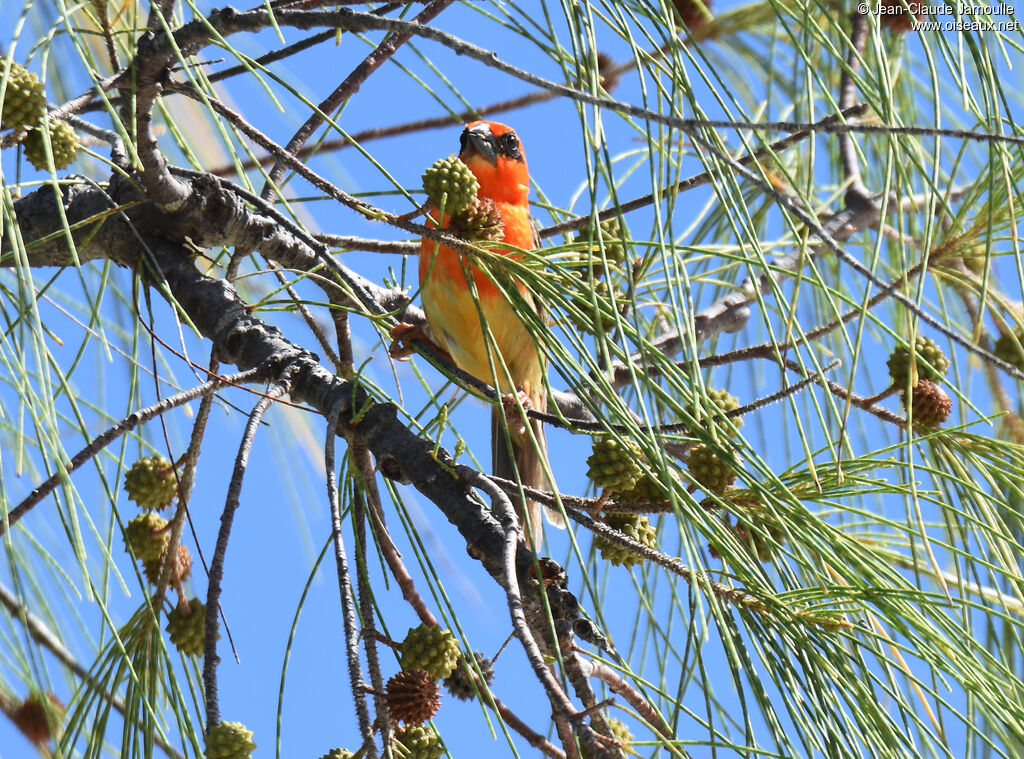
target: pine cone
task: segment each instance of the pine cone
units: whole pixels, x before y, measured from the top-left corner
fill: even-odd
[[[452,155],[447,158],[437,160],[422,176],[423,188],[430,204],[437,208],[441,208],[443,204],[445,214],[451,215],[456,214],[468,208],[476,196],[479,189],[479,183],[469,167],[456,156]]]
[[[754,529],[738,522],[733,528],[734,533],[740,542],[750,549],[760,562],[768,562],[772,560],[778,548],[786,543],[786,533],[778,526],[765,523],[761,525],[761,530]]]
[[[766,506],[759,496],[749,491],[742,491],[729,494],[729,509],[745,518],[745,522],[738,522],[733,529],[734,535],[763,562],[771,561],[778,549],[787,542],[787,533],[773,511]]]
[[[626,253],[624,242],[628,237],[628,233],[624,234],[620,221],[618,217],[611,217],[599,223],[602,240],[604,244],[605,259],[611,264],[620,264],[626,259]],[[600,247],[596,235],[592,235],[588,227],[584,227],[575,238],[576,242],[582,242],[586,243],[592,240],[591,255],[600,257]]]
[[[252,751],[256,748],[256,744],[252,741],[253,732],[246,729],[242,723],[222,721],[207,731],[205,739],[206,745],[205,753],[206,759],[250,759]]]
[[[351,759],[354,755],[352,752],[341,748],[336,748],[323,755],[320,759]]]
[[[466,660],[465,655],[460,656],[459,662],[449,677],[445,679],[443,684],[451,695],[460,700],[467,701],[475,698],[479,689],[474,684],[478,676],[477,671],[481,674],[486,685],[491,685],[494,677],[493,662],[480,652],[472,652],[471,657],[476,666],[472,667]]]
[[[419,724],[430,720],[438,711],[441,699],[439,684],[429,673],[423,670],[403,670],[389,680],[386,687],[386,699],[392,723],[403,722],[414,724]]]
[[[604,523],[645,546],[657,550],[657,532],[646,516],[631,514],[610,514],[601,519]],[[602,557],[616,566],[622,565],[628,567],[643,563],[644,559],[630,549],[597,533],[594,538],[594,545],[600,552]]]
[[[192,562],[190,553],[187,547],[179,544],[176,553],[176,561],[169,580],[173,584],[175,580],[181,581],[186,579],[191,574]],[[159,558],[143,562],[144,573],[148,581],[154,586],[158,584],[163,554]]]
[[[607,282],[600,279],[589,281],[587,272],[579,272],[578,276],[580,280],[579,285],[570,288],[570,302],[574,308],[565,310],[567,318],[579,331],[591,334],[608,333],[616,326],[613,306],[609,296],[609,287]],[[595,292],[596,307],[591,301],[591,290]]]
[[[638,462],[643,455],[639,447],[632,441],[626,438],[599,437],[594,439],[591,456],[587,458],[588,470],[587,475],[599,488],[603,488],[615,493],[629,493],[643,473]]]
[[[912,390],[912,406],[908,404],[907,394],[905,390],[901,396],[904,409],[912,416],[913,425],[925,428],[934,428],[939,426],[948,419],[952,409],[952,401],[942,387],[926,380],[919,380]]]
[[[940,347],[934,341],[922,336],[915,338],[912,362],[910,347],[901,345],[896,346],[887,361],[889,374],[897,388],[905,388],[909,384],[913,385],[920,379],[934,381],[945,375],[949,368],[950,362]]]
[[[448,230],[457,236],[470,241],[487,242],[501,241],[504,237],[504,226],[499,209],[493,200],[487,199],[474,198],[465,209],[451,215]]]
[[[984,277],[986,266],[991,262],[987,255],[987,246],[985,242],[979,242],[968,247],[963,250],[960,255],[964,265],[967,269],[980,278]],[[992,256],[995,257],[995,251],[992,251]]]
[[[1024,329],[1016,328],[1012,334],[1008,332],[1001,335],[996,342],[993,352],[995,356],[1011,364],[1020,370],[1024,372],[1024,355],[1018,345],[1024,346]]]
[[[451,674],[457,664],[460,653],[458,643],[451,631],[435,625],[422,624],[415,628],[410,628],[401,648],[401,663],[403,670],[424,670],[437,680],[443,680]]]
[[[692,34],[695,34],[705,26],[710,19],[711,0],[672,0],[680,18]]]
[[[611,92],[616,89],[619,83],[621,74],[617,70],[618,68],[614,58],[609,54],[599,51],[597,54],[597,61],[598,73],[600,77],[600,83],[606,92]]]
[[[188,603],[187,612],[178,605],[168,614],[165,629],[168,633],[171,641],[178,649],[182,653],[188,656],[198,656],[204,653],[205,633],[205,619],[206,615],[205,606],[198,598],[192,598]]]
[[[436,731],[430,725],[408,725],[396,731],[395,736],[398,743],[396,754],[404,759],[439,759],[444,753],[444,748]]]
[[[768,562],[773,558],[779,547],[785,544],[787,535],[782,525],[771,510],[767,508],[759,496],[750,490],[729,489],[721,500],[726,502],[725,507],[728,511],[742,516],[745,521],[734,524],[728,514],[723,514],[722,519],[729,531],[762,562]],[[710,512],[719,511],[723,506],[709,498],[700,504]],[[720,559],[721,555],[716,545],[709,544],[708,549],[713,558]]]
[[[669,495],[668,486],[649,474],[644,473],[636,482],[631,490],[625,493],[618,494],[617,498],[622,501],[632,503],[644,503],[661,504],[669,502]],[[678,480],[678,476],[672,471],[672,480]]]
[[[716,425],[718,430],[729,437],[735,434],[730,427],[729,423],[736,428],[742,427],[744,421],[738,417],[726,419],[726,414],[739,408],[740,404],[737,398],[724,389],[708,389],[707,394],[710,405],[699,414],[696,404],[688,404],[685,408],[687,414],[695,419]]]
[[[687,467],[693,479],[707,492],[719,494],[724,493],[727,489],[736,479],[736,475],[717,455],[708,445],[701,444],[690,450],[687,460]]]
[[[613,738],[623,748],[628,748],[634,737],[625,724],[621,721],[614,718],[606,718],[609,727]],[[581,759],[591,759],[593,752],[590,746],[581,742]]]
[[[57,737],[64,719],[65,705],[51,693],[32,692],[10,715],[10,719],[15,725],[31,742],[41,747]]]
[[[46,108],[46,101],[44,87],[35,74],[30,72],[20,64],[11,62],[4,99],[0,111],[0,125],[5,128],[18,128],[36,125],[44,115]],[[0,76],[4,65],[0,62]]]
[[[49,137],[51,145],[54,169],[59,170],[63,169],[74,161],[79,147],[79,142],[76,134],[70,125],[62,121],[51,121],[48,127]],[[24,151],[26,159],[38,170],[44,170],[48,168],[45,143],[41,128],[32,128],[24,140]]]
[[[124,488],[130,500],[135,501],[140,508],[146,510],[159,510],[169,505],[177,494],[177,480],[173,465],[161,456],[143,457],[135,462],[125,475]]]
[[[146,512],[133,518],[125,527],[124,538],[126,548],[130,548],[135,557],[143,562],[147,561],[158,560],[166,549],[169,541],[169,534],[166,529],[168,524],[167,520],[152,512]]]

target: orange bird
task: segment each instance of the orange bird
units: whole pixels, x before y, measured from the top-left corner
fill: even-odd
[[[459,368],[491,385],[497,378],[497,389],[504,394],[518,393],[524,406],[546,411],[545,365],[534,339],[512,305],[491,280],[464,255],[424,237],[421,246],[419,270],[423,306],[431,332],[440,347],[449,353]],[[493,201],[504,228],[503,242],[528,251],[537,247],[528,205],[529,181],[525,154],[514,129],[496,122],[476,121],[467,125],[461,135],[459,159],[469,167],[479,182],[478,199]],[[531,419],[527,430],[517,413],[505,414],[497,407],[492,411],[492,470],[496,476],[516,480],[529,487],[545,490],[552,489],[545,473],[547,451],[543,424]],[[527,500],[529,523],[535,545],[539,546],[542,533],[539,503]],[[484,323],[492,335],[499,355],[489,356],[489,346],[483,332]],[[560,514],[547,509],[548,522],[564,527]],[[540,310],[524,286],[517,283],[523,300]],[[525,533],[528,527],[520,506],[519,518]],[[441,221],[441,228],[449,226],[447,214]],[[510,394],[506,408],[516,408]],[[476,298],[470,287],[470,276],[476,288]],[[509,254],[503,247],[494,252]]]

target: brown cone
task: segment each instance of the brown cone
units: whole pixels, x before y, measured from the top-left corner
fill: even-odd
[[[942,387],[932,382],[925,380],[919,380],[912,390],[912,409],[908,405],[907,392],[902,393],[902,402],[904,407],[912,417],[913,425],[926,428],[937,427],[947,420],[952,410],[952,401]]]
[[[420,724],[432,718],[438,711],[441,699],[439,683],[425,670],[400,671],[388,681],[386,688],[386,699],[392,721],[413,724]]]
[[[613,56],[603,52],[598,52],[597,57],[598,72],[600,76],[601,86],[609,93],[618,86],[620,79],[620,75],[617,71],[617,66]]]
[[[12,721],[27,738],[38,746],[43,746],[56,736],[59,726],[62,721],[65,708],[62,702],[53,695],[48,693],[44,695],[40,693],[32,693],[18,706],[10,716]]]
[[[176,561],[168,581],[173,584],[175,580],[184,580],[191,574],[192,562],[190,553],[187,547],[180,544],[177,549]],[[157,585],[159,578],[163,556],[157,559],[144,562],[143,566],[145,575],[151,584]]]
[[[682,20],[691,32],[695,34],[698,31],[706,24],[709,19],[709,13],[711,6],[711,0],[673,0],[675,6]]]
[[[927,13],[912,14],[908,9],[908,4],[901,0],[881,0],[880,5],[882,9],[881,22],[882,26],[898,33],[905,33],[912,30],[915,22],[926,17]]]

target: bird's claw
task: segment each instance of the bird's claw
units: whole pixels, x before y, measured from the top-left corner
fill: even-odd
[[[414,353],[413,342],[417,340],[426,340],[426,334],[422,325],[415,325],[402,322],[390,329],[389,336],[392,340],[387,352],[391,358],[397,360],[406,360]]]
[[[529,396],[524,391],[520,390],[515,395],[507,394],[503,396],[502,403],[508,430],[518,435],[522,435],[526,433],[525,418],[525,412],[533,408],[533,404]]]

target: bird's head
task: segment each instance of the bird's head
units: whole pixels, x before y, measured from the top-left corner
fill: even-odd
[[[529,190],[529,176],[524,152],[518,137],[513,129],[501,123],[488,121],[476,121],[467,125],[460,138],[460,158],[473,172],[480,184],[479,196],[497,201],[518,204],[525,203]]]

